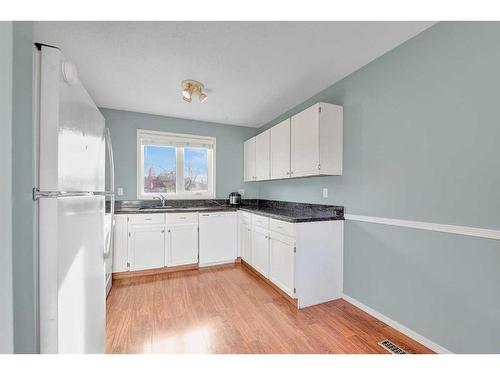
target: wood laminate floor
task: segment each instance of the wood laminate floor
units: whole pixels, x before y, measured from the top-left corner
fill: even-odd
[[[294,307],[268,285],[240,265],[225,267],[115,280],[107,302],[106,353],[388,353],[376,343],[384,339],[389,339],[410,353],[432,353],[432,351],[343,300],[338,300],[299,310]]]

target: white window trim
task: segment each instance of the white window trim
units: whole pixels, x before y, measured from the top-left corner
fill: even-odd
[[[143,186],[144,182],[143,177],[143,163],[142,140],[145,136],[159,139],[163,137],[172,139],[178,138],[180,142],[189,142],[190,139],[195,143],[201,143],[205,142],[212,145],[212,149],[208,153],[208,193],[200,192],[168,193],[160,193],[167,199],[173,200],[178,199],[215,199],[216,195],[216,137],[200,136],[191,134],[175,133],[141,129],[137,129],[137,158],[137,200],[151,200],[154,196],[158,196],[158,193],[143,193]],[[179,157],[181,150],[177,147],[176,164],[177,171],[183,171],[183,158]],[[183,182],[181,178],[176,178],[176,190],[180,192]]]

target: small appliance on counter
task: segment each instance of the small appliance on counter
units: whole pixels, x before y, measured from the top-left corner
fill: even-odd
[[[231,192],[229,195],[229,204],[233,206],[240,205],[241,203],[241,195],[237,192]]]

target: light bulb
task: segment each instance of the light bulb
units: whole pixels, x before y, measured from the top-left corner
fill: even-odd
[[[189,102],[191,102],[191,90],[189,89],[184,89],[182,92],[183,99]]]

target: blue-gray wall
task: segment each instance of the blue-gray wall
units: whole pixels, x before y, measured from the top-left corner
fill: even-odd
[[[115,168],[115,187],[124,187],[124,196],[117,196],[117,200],[137,200],[136,178],[137,174],[136,147],[136,130],[141,129],[192,134],[204,136],[211,136],[216,138],[216,198],[227,198],[229,193],[241,188],[245,189],[245,198],[257,198],[258,186],[251,183],[243,183],[243,141],[252,137],[258,129],[245,127],[210,123],[146,114],[101,108],[102,113],[106,120],[106,126],[110,128],[114,154]]]
[[[13,26],[12,22],[0,22],[0,302],[0,353],[13,353],[13,298],[12,275],[12,182],[11,178],[12,172],[12,84]]]
[[[276,199],[345,205],[347,213],[353,214],[496,229],[500,229],[500,118],[498,107],[500,80],[500,23],[496,22],[441,22],[261,128],[265,129],[318,101],[344,105],[344,172],[342,176],[309,178],[259,183],[259,198]],[[500,241],[358,222],[347,222],[345,236],[345,293],[452,351],[459,352],[500,352]],[[321,198],[322,187],[329,187],[329,199]]]
[[[34,185],[32,97],[32,73],[33,69],[32,22],[0,22],[0,101],[1,125],[0,148],[1,184],[0,199],[1,203],[0,216],[1,243],[0,276],[0,325],[1,329],[0,352],[33,353],[38,352],[37,295],[37,283],[38,267],[34,243],[34,205],[31,192]]]
[[[34,233],[34,203],[32,199],[32,190],[34,183],[33,147],[34,143],[33,132],[32,88],[33,74],[33,22],[14,22],[13,31],[13,126],[12,141],[13,163],[12,176],[13,190],[12,195],[13,209],[12,213],[13,223],[13,268],[14,304],[14,349],[16,353],[34,353],[38,351],[38,299],[37,295],[38,271],[38,263],[35,250]]]

